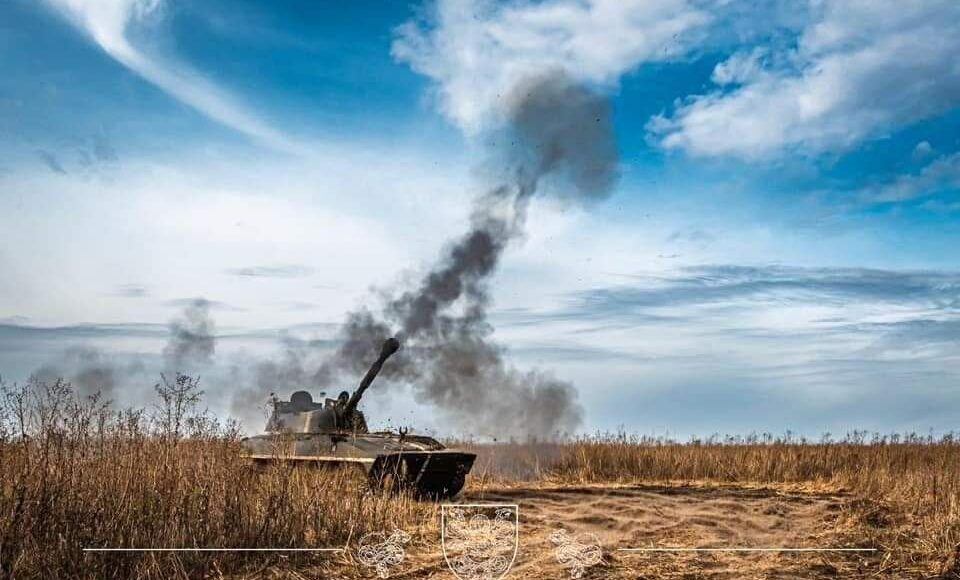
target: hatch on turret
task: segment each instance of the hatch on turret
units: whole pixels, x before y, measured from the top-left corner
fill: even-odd
[[[273,411],[266,427],[267,433],[326,433],[346,430],[364,433],[367,429],[365,418],[361,411],[354,411],[349,421],[344,416],[344,408],[345,398],[337,399],[326,398],[323,404],[314,402],[311,393],[301,390],[293,393],[288,401],[281,401],[275,397],[272,399]]]

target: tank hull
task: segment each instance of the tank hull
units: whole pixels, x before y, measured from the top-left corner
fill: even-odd
[[[266,464],[278,462],[320,466],[349,466],[362,469],[373,486],[394,491],[409,489],[418,497],[426,499],[443,499],[455,496],[462,488],[476,458],[475,454],[447,448],[432,438],[419,436],[402,436],[391,433],[281,433],[245,438],[242,443],[246,456],[257,463]]]

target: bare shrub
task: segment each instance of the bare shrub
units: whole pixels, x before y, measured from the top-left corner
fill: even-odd
[[[290,557],[262,553],[170,552],[84,553],[83,548],[157,548],[341,547],[367,531],[399,526],[421,530],[434,514],[432,506],[368,491],[354,471],[323,471],[278,465],[259,471],[241,458],[238,430],[198,410],[201,399],[197,381],[180,375],[172,384],[165,381],[157,390],[161,400],[151,415],[142,410],[114,410],[97,396],[81,398],[63,381],[0,387],[0,577],[21,579],[44,578],[190,578],[261,569],[279,562],[301,566],[321,566],[337,556],[300,553]]]

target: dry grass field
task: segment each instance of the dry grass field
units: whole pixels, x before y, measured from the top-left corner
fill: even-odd
[[[960,578],[960,565],[955,561],[960,543],[960,443],[950,436],[940,438],[852,433],[841,440],[812,442],[788,437],[756,436],[681,443],[619,434],[605,434],[563,443],[475,446],[480,455],[468,496],[490,500],[509,498],[532,506],[536,521],[542,511],[550,522],[595,534],[609,549],[666,546],[707,547],[852,547],[877,549],[875,553],[759,554],[613,554],[618,564],[601,577],[650,578],[801,578],[815,577]]]
[[[462,500],[520,504],[521,546],[511,578],[567,578],[567,571],[554,561],[547,535],[559,527],[598,538],[604,550],[604,562],[586,571],[583,578],[897,578],[960,578],[960,567],[951,559],[960,540],[960,444],[951,438],[869,437],[855,433],[840,441],[809,442],[769,436],[679,443],[613,434],[559,443],[472,444],[480,456]],[[441,562],[438,506],[368,490],[358,473],[277,466],[257,471],[239,456],[239,433],[200,412],[199,388],[190,378],[159,384],[157,406],[144,411],[117,411],[96,398],[78,398],[66,384],[3,386],[0,408],[0,578],[166,579],[187,578],[373,578],[375,573],[356,562],[355,547],[366,532],[403,529],[412,535],[407,558],[392,578],[452,578]],[[852,546],[877,549],[870,553],[631,553],[617,549],[639,547],[787,546],[803,547]],[[83,548],[261,548],[278,547],[346,547],[343,552],[85,552]]]

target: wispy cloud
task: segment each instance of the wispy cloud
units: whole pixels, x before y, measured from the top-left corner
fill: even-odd
[[[287,152],[301,153],[302,146],[239,103],[236,98],[184,62],[170,57],[162,57],[142,49],[132,40],[131,29],[134,25],[159,16],[165,6],[162,0],[45,0],[51,6],[84,32],[107,54],[149,82],[213,120],[247,135],[270,147]]]
[[[317,303],[301,301],[285,301],[277,304],[282,308],[288,311],[297,312],[305,312],[317,310],[318,306]]]
[[[167,306],[179,308],[187,308],[199,303],[203,303],[208,308],[212,310],[216,310],[238,312],[242,312],[246,309],[220,301],[211,300],[201,297],[187,297],[167,300],[163,303]]]
[[[312,272],[311,268],[300,265],[263,265],[259,266],[244,267],[227,269],[226,272],[231,275],[243,277],[264,278],[297,278],[309,276]]]
[[[90,167],[98,163],[110,163],[118,160],[118,155],[116,150],[103,128],[93,133],[77,151],[80,157],[80,164],[86,167]]]
[[[960,152],[949,155],[944,155],[936,158],[921,169],[919,173],[913,174],[902,174],[887,182],[862,189],[859,194],[861,200],[868,203],[893,203],[907,201],[930,196],[946,190],[960,190]]]
[[[760,354],[781,341],[798,341],[791,347],[813,352],[821,340],[837,340],[843,343],[831,356],[861,356],[866,344],[898,342],[902,347],[920,350],[925,343],[960,338],[960,273],[937,271],[901,271],[855,268],[806,268],[779,266],[710,265],[686,268],[662,275],[636,275],[630,282],[569,294],[557,309],[513,309],[498,312],[498,325],[520,331],[525,328],[552,329],[555,336],[592,351],[602,345],[602,336],[655,334],[662,341],[672,336],[683,336],[683,350],[699,349],[722,335],[730,347]]]
[[[766,266],[706,265],[656,275],[640,274],[620,284],[568,294],[555,308],[506,310],[498,313],[498,332],[509,334],[516,355],[550,364],[617,387],[595,391],[594,413],[628,419],[630,428],[663,429],[700,433],[705,430],[792,429],[816,433],[816,429],[950,429],[957,416],[956,371],[960,358],[960,272]]]
[[[635,285],[595,289],[575,295],[572,307],[603,314],[637,309],[691,306],[745,300],[756,302],[832,304],[843,304],[860,301],[886,302],[895,305],[911,304],[940,309],[960,309],[960,273],[886,270],[858,268],[806,268],[782,266],[759,266],[711,265],[685,268],[676,273],[656,276],[637,275]]]
[[[713,242],[717,239],[715,235],[703,229],[697,228],[686,228],[677,230],[670,234],[667,239],[667,242],[684,243],[706,246]]]
[[[139,298],[146,297],[149,293],[149,289],[145,286],[138,284],[122,284],[115,288],[115,289],[111,294],[115,296],[127,298]]]
[[[67,175],[67,172],[55,154],[46,150],[41,149],[36,151],[42,161],[52,172],[63,175]]]
[[[909,271],[851,268],[810,268],[781,266],[702,265],[658,274],[641,274],[623,278],[624,283],[567,294],[554,308],[515,308],[498,311],[496,326],[520,364],[550,364],[560,375],[576,377],[595,428],[666,429],[681,433],[796,429],[815,436],[821,430],[851,428],[902,429],[950,428],[957,420],[956,370],[960,361],[960,273],[948,271]],[[336,323],[313,323],[290,327],[221,330],[216,335],[219,360],[228,367],[207,369],[205,376],[215,401],[230,401],[238,385],[262,385],[269,390],[301,388],[317,360],[335,346]],[[12,322],[0,326],[0,361],[16,361],[32,353],[60,353],[64,348],[98,345],[106,354],[108,346],[152,344],[155,352],[171,335],[168,324],[84,325],[44,327]],[[58,365],[71,375],[100,379],[96,357],[79,357],[83,365]],[[279,339],[290,354],[250,366],[248,348],[275,349]],[[118,388],[129,380],[116,373],[118,394],[136,399]],[[4,371],[17,378],[17,368],[8,364]],[[149,373],[162,364],[153,357]],[[183,299],[177,305],[191,305],[196,299]]]
[[[31,325],[23,323],[9,322],[11,323],[0,323],[0,341],[9,340],[12,344],[24,339],[41,339],[55,341],[68,338],[92,339],[99,338],[153,338],[166,336],[169,331],[167,325],[158,323],[89,324],[83,324],[60,326],[49,326]]]

